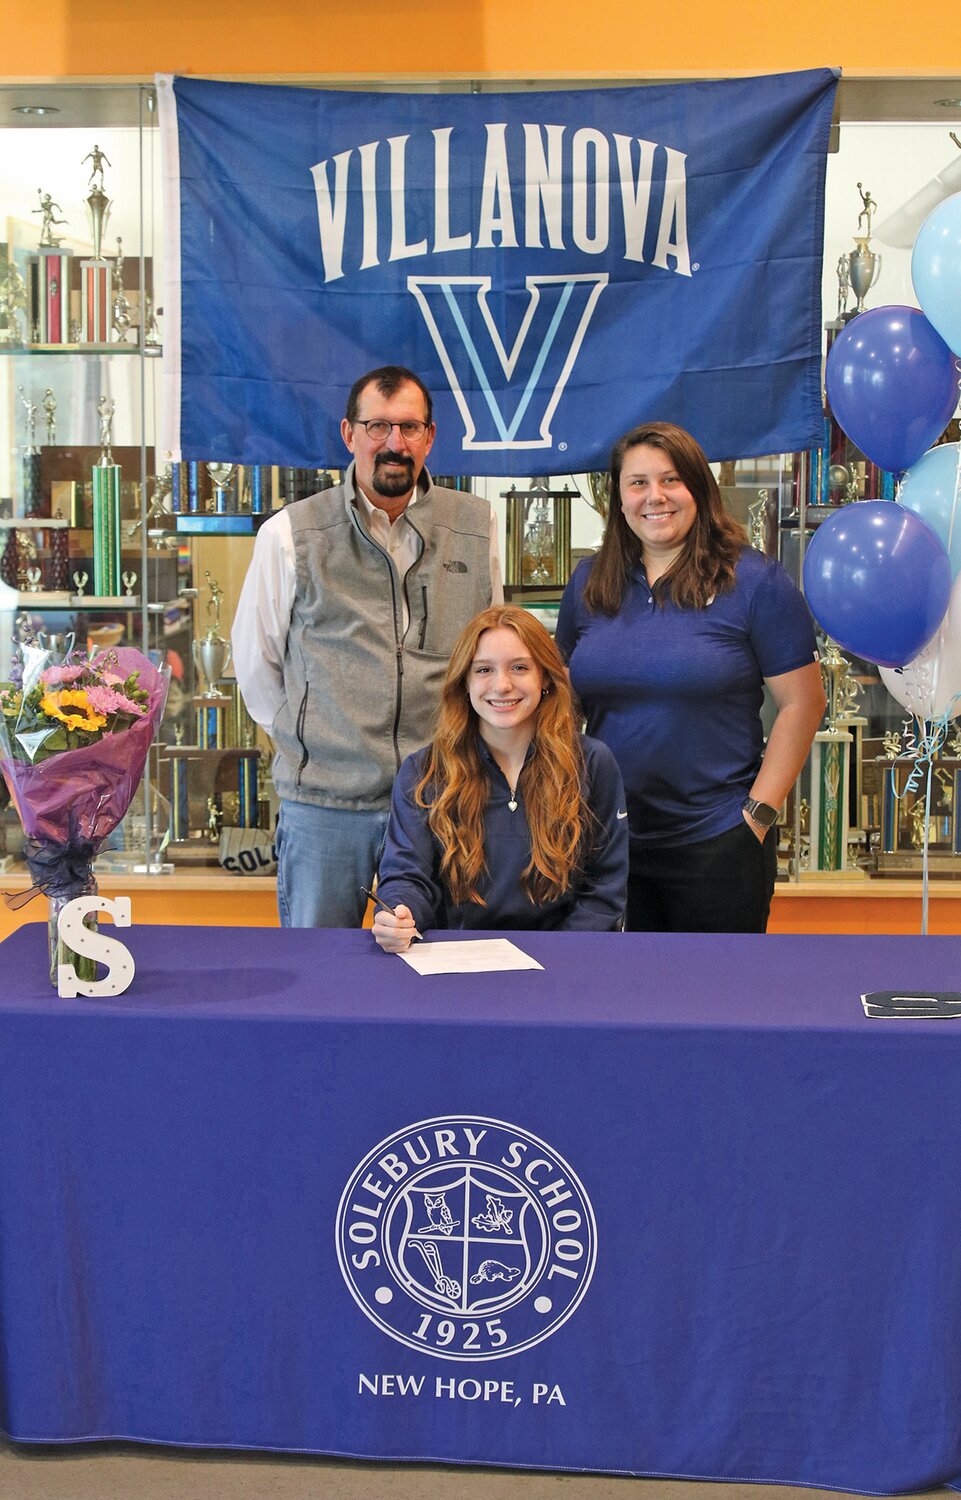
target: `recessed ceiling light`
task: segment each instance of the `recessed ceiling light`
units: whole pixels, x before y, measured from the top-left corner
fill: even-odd
[[[961,98],[942,98],[933,101],[936,105],[947,108],[961,108]]]
[[[12,112],[19,113],[25,115],[32,115],[41,116],[60,112],[59,108],[51,106],[38,104],[34,105],[27,104],[13,107]]]

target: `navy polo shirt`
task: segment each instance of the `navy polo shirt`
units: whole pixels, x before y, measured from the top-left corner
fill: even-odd
[[[741,805],[757,774],[764,746],[760,715],[764,679],[798,669],[816,658],[814,628],[804,599],[781,565],[746,546],[737,565],[735,587],[700,610],[655,603],[642,568],[635,569],[617,616],[588,612],[582,597],[593,559],[580,563],[564,593],[555,638],[570,663],[571,679],[586,714],[587,733],[610,747],[624,777],[631,842],[641,847],[660,847],[698,842],[734,828],[741,818]]]

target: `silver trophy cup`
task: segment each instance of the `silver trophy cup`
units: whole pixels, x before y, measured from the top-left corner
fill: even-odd
[[[194,665],[206,680],[207,686],[202,698],[218,699],[222,696],[217,690],[216,686],[229,665],[231,654],[230,642],[209,630],[202,639],[192,641]]]
[[[856,313],[864,312],[864,300],[867,294],[876,283],[880,275],[882,256],[869,249],[867,237],[855,236],[856,249],[848,255],[849,269],[849,283],[857,299]]]
[[[37,635],[37,642],[40,647],[50,653],[51,664],[58,664],[73,652],[75,641],[75,632],[46,632],[40,631]]]

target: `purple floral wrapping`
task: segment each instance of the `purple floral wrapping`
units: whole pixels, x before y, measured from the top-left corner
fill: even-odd
[[[4,745],[0,766],[19,813],[26,838],[24,854],[35,882],[46,894],[71,896],[90,874],[90,862],[127,812],[142,777],[147,756],[161,717],[166,697],[167,676],[135,649],[120,647],[112,651],[121,678],[138,671],[140,688],[149,695],[146,714],[121,732],[107,734],[95,744],[50,755],[37,764],[28,764],[11,755],[9,744]]]

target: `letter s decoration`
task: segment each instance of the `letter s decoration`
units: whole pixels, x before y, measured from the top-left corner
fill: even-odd
[[[58,992],[61,997],[91,996],[115,996],[123,993],[132,982],[135,971],[134,958],[122,942],[84,925],[84,918],[93,913],[111,915],[117,927],[129,927],[131,923],[131,903],[129,897],[109,898],[97,895],[85,895],[68,902],[59,913],[58,928],[60,939],[76,954],[88,957],[107,968],[107,973],[102,979],[80,980],[72,963],[58,965]]]

